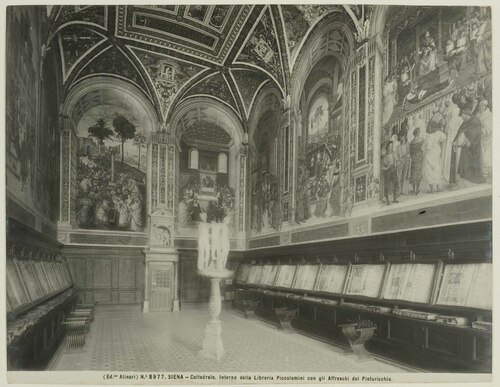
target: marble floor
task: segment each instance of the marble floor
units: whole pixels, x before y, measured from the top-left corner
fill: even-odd
[[[70,349],[64,344],[49,364],[49,370],[56,371],[83,370],[106,371],[145,371],[182,372],[190,371],[233,372],[357,372],[400,373],[413,371],[405,367],[380,359],[358,362],[355,356],[342,356],[344,349],[300,334],[285,334],[273,325],[260,320],[245,319],[241,314],[229,308],[224,308],[220,316],[222,323],[222,335],[226,352],[220,362],[198,357],[208,318],[207,304],[185,306],[181,312],[174,312],[142,314],[138,306],[97,306],[94,320],[86,346],[82,349]]]

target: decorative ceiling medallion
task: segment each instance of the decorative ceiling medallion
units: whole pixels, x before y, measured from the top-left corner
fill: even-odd
[[[91,75],[106,74],[115,75],[132,82],[146,93],[146,95],[150,95],[146,84],[139,72],[136,68],[133,63],[122,50],[115,46],[111,46],[102,51],[98,56],[93,58],[80,72],[77,76],[78,80]]]
[[[65,82],[69,75],[79,61],[83,58],[97,45],[105,41],[106,37],[94,31],[81,26],[82,25],[71,25],[60,32],[58,37],[60,49],[63,72],[63,78]]]
[[[223,102],[227,104],[231,107],[239,114],[236,101],[224,76],[219,72],[208,76],[195,85],[186,93],[185,97],[199,95],[205,95],[213,97],[218,99]]]
[[[116,35],[133,40],[164,47],[217,64],[223,63],[245,23],[253,7],[249,5],[236,5],[232,6],[177,6],[175,10],[149,6],[117,6],[116,23]]]
[[[256,70],[238,69],[229,70],[236,85],[245,110],[246,117],[248,118],[250,113],[251,107],[254,100],[256,94],[263,84],[269,80],[269,79],[265,74],[260,71]]]
[[[292,67],[295,61],[301,45],[307,35],[317,23],[321,19],[328,14],[334,12],[342,12],[342,6],[337,5],[319,4],[305,4],[301,5],[280,5],[281,13],[283,20],[283,24],[285,27],[285,31],[291,67]]]
[[[127,46],[133,53],[144,67],[156,92],[158,100],[160,104],[163,117],[167,117],[170,106],[176,94],[191,80],[207,68],[178,60],[170,57]]]
[[[254,29],[238,57],[235,63],[248,64],[261,68],[273,77],[279,86],[284,90],[284,77],[278,43],[277,34],[270,11],[270,7],[265,7],[260,19],[256,24]]]
[[[55,18],[54,23],[51,27],[52,33],[54,33],[63,25],[70,22],[74,22],[92,24],[100,27],[106,29],[107,23],[107,6],[94,6],[72,5],[65,5],[60,7],[56,17]]]

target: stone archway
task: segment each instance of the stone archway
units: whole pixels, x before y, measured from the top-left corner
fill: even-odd
[[[131,174],[135,165],[131,160],[125,162],[124,145],[126,139],[130,146],[134,140],[133,135],[141,133],[148,136],[158,130],[158,119],[152,104],[142,93],[139,89],[125,81],[115,78],[98,76],[90,78],[79,83],[69,91],[61,110],[62,121],[61,142],[61,201],[59,231],[78,229],[82,227],[91,231],[95,229],[115,231],[145,231],[145,227],[127,230],[123,225],[114,227],[110,223],[99,225],[88,222],[80,222],[77,215],[80,208],[76,208],[82,203],[78,202],[84,193],[89,193],[92,176],[87,177],[84,185],[77,173],[81,156],[87,156],[85,161],[87,166],[94,166],[91,153],[101,154],[101,160],[109,156],[113,160],[112,153],[121,152],[123,165]],[[128,133],[130,138],[123,138],[121,149],[114,149],[111,139],[118,134],[112,132],[112,120],[115,115],[125,116],[134,126],[133,132]],[[91,120],[97,116],[106,118],[107,133],[101,131],[102,139],[99,134],[79,133],[86,130],[83,126],[92,124]],[[143,162],[142,173],[147,182],[146,172],[145,151],[137,161],[138,170],[141,170],[141,157]],[[149,192],[143,192],[143,205],[145,213],[149,208]],[[110,169],[111,177],[118,174],[115,167]],[[108,188],[117,183],[111,178],[112,183]],[[62,237],[68,239],[68,235]]]

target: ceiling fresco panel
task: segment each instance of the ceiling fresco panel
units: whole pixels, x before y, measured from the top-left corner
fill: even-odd
[[[118,6],[116,17],[116,32],[117,36],[168,48],[195,57],[218,64],[222,64],[233,46],[235,41],[242,29],[253,6],[249,5],[220,6],[194,5],[188,6],[180,5],[175,8],[167,6]]]
[[[318,21],[328,14],[335,11],[340,12],[342,11],[342,6],[337,5],[319,4],[304,4],[300,5],[280,5],[283,22],[284,23],[291,66],[292,67],[302,42],[307,34]]]
[[[226,80],[220,72],[209,76],[198,83],[194,86],[187,92],[186,96],[203,95],[207,95],[218,99],[224,102],[229,105],[238,113],[239,113],[236,102],[228,84]]]
[[[93,24],[106,29],[107,17],[107,6],[69,5],[65,5],[60,7],[51,29],[54,32],[61,26],[66,23],[74,21],[77,22],[84,22]]]
[[[255,70],[235,69],[231,70],[231,74],[236,84],[241,98],[244,106],[247,117],[249,116],[250,110],[256,94],[262,84],[269,80],[269,79],[263,72]]]
[[[175,97],[183,88],[188,82],[208,68],[179,60],[171,57],[150,52],[145,50],[129,47],[129,48],[138,59],[144,67],[156,92],[158,100],[164,117],[166,117],[171,106],[172,102]]]
[[[59,44],[62,57],[64,81],[66,80],[75,64],[91,51],[92,48],[106,40],[106,37],[96,32],[78,25],[72,25],[63,30],[59,35]]]
[[[271,75],[280,86],[284,89],[284,77],[280,55],[277,34],[269,8],[266,7],[260,19],[256,24],[254,29],[244,46],[235,63],[250,64],[261,68]]]
[[[110,48],[105,50],[84,67],[77,76],[76,82],[81,79],[90,75],[107,74],[118,76],[134,83],[148,95],[148,88],[145,82],[139,72],[129,58],[116,46],[111,46]]]

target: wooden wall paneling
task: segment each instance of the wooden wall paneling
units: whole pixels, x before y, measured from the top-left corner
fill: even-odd
[[[93,278],[94,280],[92,285],[97,288],[104,287],[108,288],[112,286],[112,268],[110,259],[93,259]]]
[[[128,287],[132,288],[136,286],[136,270],[137,272],[136,260],[130,259],[124,259],[116,262],[120,263],[119,264],[118,277],[118,284],[120,288],[128,288]]]
[[[89,258],[85,260],[86,262],[86,287],[88,288],[92,288],[94,285],[94,275],[93,277],[94,260],[90,258]]]
[[[67,246],[62,253],[72,262],[76,272],[78,263],[83,266],[84,270],[80,270],[80,279],[81,301],[91,303],[96,302],[116,304],[137,304],[143,301],[144,265],[144,255],[141,248],[129,248],[75,246]]]
[[[118,288],[119,286],[119,262],[117,258],[111,260],[112,264],[111,269],[111,273],[112,277],[111,286],[113,288]]]

